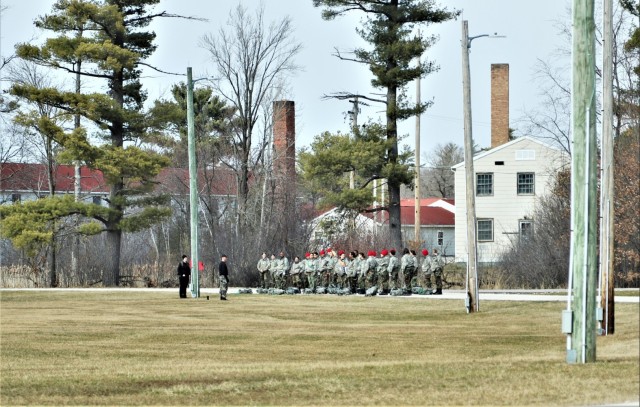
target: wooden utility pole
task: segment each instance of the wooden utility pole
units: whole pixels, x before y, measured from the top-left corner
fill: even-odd
[[[473,147],[470,78],[469,51],[470,43],[468,32],[468,21],[462,20],[462,37],[461,41],[462,47],[463,97],[464,113],[464,143],[465,165],[466,191],[467,248],[467,275],[466,279],[467,291],[467,308],[468,312],[474,312],[479,311],[478,295],[477,250],[476,217],[474,182]]]
[[[595,39],[594,0],[573,0],[572,96],[572,144],[571,225],[570,269],[572,284],[569,288],[573,302],[571,306],[571,326],[570,339],[567,343],[567,363],[581,363],[594,362],[596,358],[596,311],[597,261],[596,257],[597,237],[597,178],[595,88]]]
[[[600,325],[599,333],[603,335],[613,334],[615,326],[614,299],[614,209],[613,205],[614,199],[614,186],[613,173],[614,169],[613,150],[613,6],[613,0],[604,0],[603,21],[603,72],[602,76],[603,92],[602,137],[601,158],[601,183],[600,206],[601,219],[600,228],[600,261],[599,265],[600,287],[600,309],[602,313],[602,319]]]

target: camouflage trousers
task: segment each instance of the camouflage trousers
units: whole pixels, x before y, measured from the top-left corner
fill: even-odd
[[[221,276],[220,278],[219,285],[220,298],[226,298],[228,286],[228,280],[225,276]]]
[[[388,273],[386,270],[379,272],[377,274],[377,283],[378,291],[389,290],[389,275]]]
[[[432,289],[432,273],[430,272],[425,274],[424,273],[423,284],[424,288]]]
[[[316,286],[316,277],[315,273],[307,273],[306,275],[308,282],[308,288],[315,290]]]
[[[442,281],[443,269],[441,268],[439,268],[434,271],[435,279],[436,289],[441,291],[443,287]]]
[[[389,274],[389,278],[388,283],[390,291],[391,290],[399,288],[399,273],[397,269],[396,270],[392,270]]]
[[[295,274],[291,274],[291,285],[294,287],[299,288],[303,288],[302,283],[302,281],[300,277],[301,275],[297,273]]]
[[[372,287],[376,284],[376,272],[373,270],[368,270],[365,277],[365,289],[368,289]]]
[[[404,270],[403,275],[403,289],[409,289],[409,291],[412,287],[412,282],[413,278],[415,275],[415,269],[410,269],[408,268]]]
[[[356,291],[358,280],[357,276],[346,276],[345,284],[344,287],[350,289],[352,293],[355,293]]]
[[[269,287],[269,271],[263,271],[265,272],[260,272],[260,286],[265,289]]]
[[[282,272],[278,272],[274,274],[274,284],[275,288],[284,289],[286,288],[287,282],[287,275]]]

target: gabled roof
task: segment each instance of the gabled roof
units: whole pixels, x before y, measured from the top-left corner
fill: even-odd
[[[475,155],[473,158],[474,162],[480,159],[495,153],[503,149],[511,147],[526,140],[536,143],[546,148],[561,151],[560,149],[556,147],[532,137],[528,136],[523,136],[515,139],[507,143],[501,145],[492,149],[487,150]],[[464,166],[464,161],[463,161],[451,167],[451,169],[455,171],[456,169]]]
[[[44,164],[22,163],[11,163],[5,162],[0,164],[0,191],[40,193],[48,191],[49,185],[47,175],[47,169]],[[200,192],[212,195],[226,195],[235,196],[237,192],[237,185],[235,174],[228,168],[217,167],[213,170],[205,172],[200,170],[198,176],[198,188]],[[157,189],[162,192],[177,195],[189,193],[189,169],[177,168],[164,168],[158,175],[155,180],[159,185]],[[86,193],[109,193],[109,188],[101,171],[82,166],[80,170],[81,176],[81,192]],[[56,191],[63,193],[74,193],[75,168],[71,165],[57,165],[55,172]]]
[[[420,201],[421,205],[420,212],[420,224],[423,226],[449,226],[453,227],[455,224],[455,208],[453,199],[435,198],[422,198]],[[409,225],[413,226],[415,218],[415,199],[401,199],[400,207],[401,225],[405,226]],[[382,211],[382,223],[387,224],[389,220],[388,211]],[[366,217],[375,217],[370,213],[366,213]]]
[[[14,163],[5,162],[0,164],[0,191],[31,192],[35,193],[48,191],[49,187],[49,183],[47,173],[47,168],[44,164]],[[102,171],[92,170],[87,167],[81,167],[80,170],[82,191],[94,193],[107,193],[109,189],[105,182]],[[62,192],[73,193],[74,191],[75,168],[71,165],[58,165],[55,170],[55,177],[56,191]]]
[[[455,226],[455,213],[441,207],[433,206],[422,206],[420,209],[420,225],[425,226]],[[413,226],[415,223],[415,216],[414,205],[410,206],[401,206],[401,225],[409,225]]]

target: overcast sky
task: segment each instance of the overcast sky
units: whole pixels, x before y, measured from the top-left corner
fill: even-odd
[[[533,76],[537,59],[551,59],[554,51],[566,41],[558,35],[557,22],[567,18],[568,0],[546,0],[528,1],[506,0],[451,0],[439,2],[450,9],[463,10],[463,16],[457,20],[423,28],[423,33],[439,35],[439,40],[424,56],[439,65],[440,70],[423,79],[421,85],[422,100],[433,100],[434,104],[421,118],[422,155],[430,153],[436,144],[450,142],[463,145],[463,119],[461,60],[461,20],[468,20],[470,36],[498,33],[507,37],[503,39],[480,38],[473,41],[470,55],[474,141],[483,148],[490,145],[490,67],[491,63],[505,63],[510,65],[510,127],[523,130],[518,120],[524,111],[534,109],[538,103],[538,91]],[[362,18],[362,14],[353,12],[348,16],[329,21],[321,20],[321,10],[313,7],[311,0],[263,0],[266,22],[276,21],[286,15],[291,16],[297,37],[304,47],[296,62],[303,68],[290,82],[290,94],[286,97],[296,103],[297,147],[310,144],[314,137],[324,131],[348,131],[350,125],[345,113],[351,108],[346,101],[322,100],[322,95],[343,91],[366,93],[382,91],[370,88],[371,74],[366,68],[358,64],[342,61],[332,56],[335,47],[345,51],[366,45],[354,30]],[[156,32],[158,49],[149,62],[167,71],[185,73],[187,65],[193,67],[195,78],[211,72],[208,52],[199,45],[203,35],[216,32],[227,22],[230,10],[239,3],[235,0],[162,0],[155,10],[205,18],[207,22],[166,19],[154,23],[152,27]],[[0,21],[1,51],[2,57],[11,56],[15,43],[44,38],[44,33],[34,27],[33,19],[50,11],[54,0],[0,0],[5,10]],[[149,72],[143,81],[151,100],[162,96],[167,97],[172,84],[185,79]],[[382,106],[362,107],[359,122],[383,119]],[[413,147],[415,118],[400,123],[400,133],[410,136],[404,141]],[[260,4],[260,0],[243,0],[242,4],[252,11]],[[415,84],[409,86],[410,99],[415,100]],[[6,89],[7,85],[4,81],[1,88]]]

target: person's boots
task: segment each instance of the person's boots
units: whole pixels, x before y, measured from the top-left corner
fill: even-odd
[[[443,289],[440,288],[436,289],[436,290],[434,294],[437,295],[442,295],[442,290]]]

